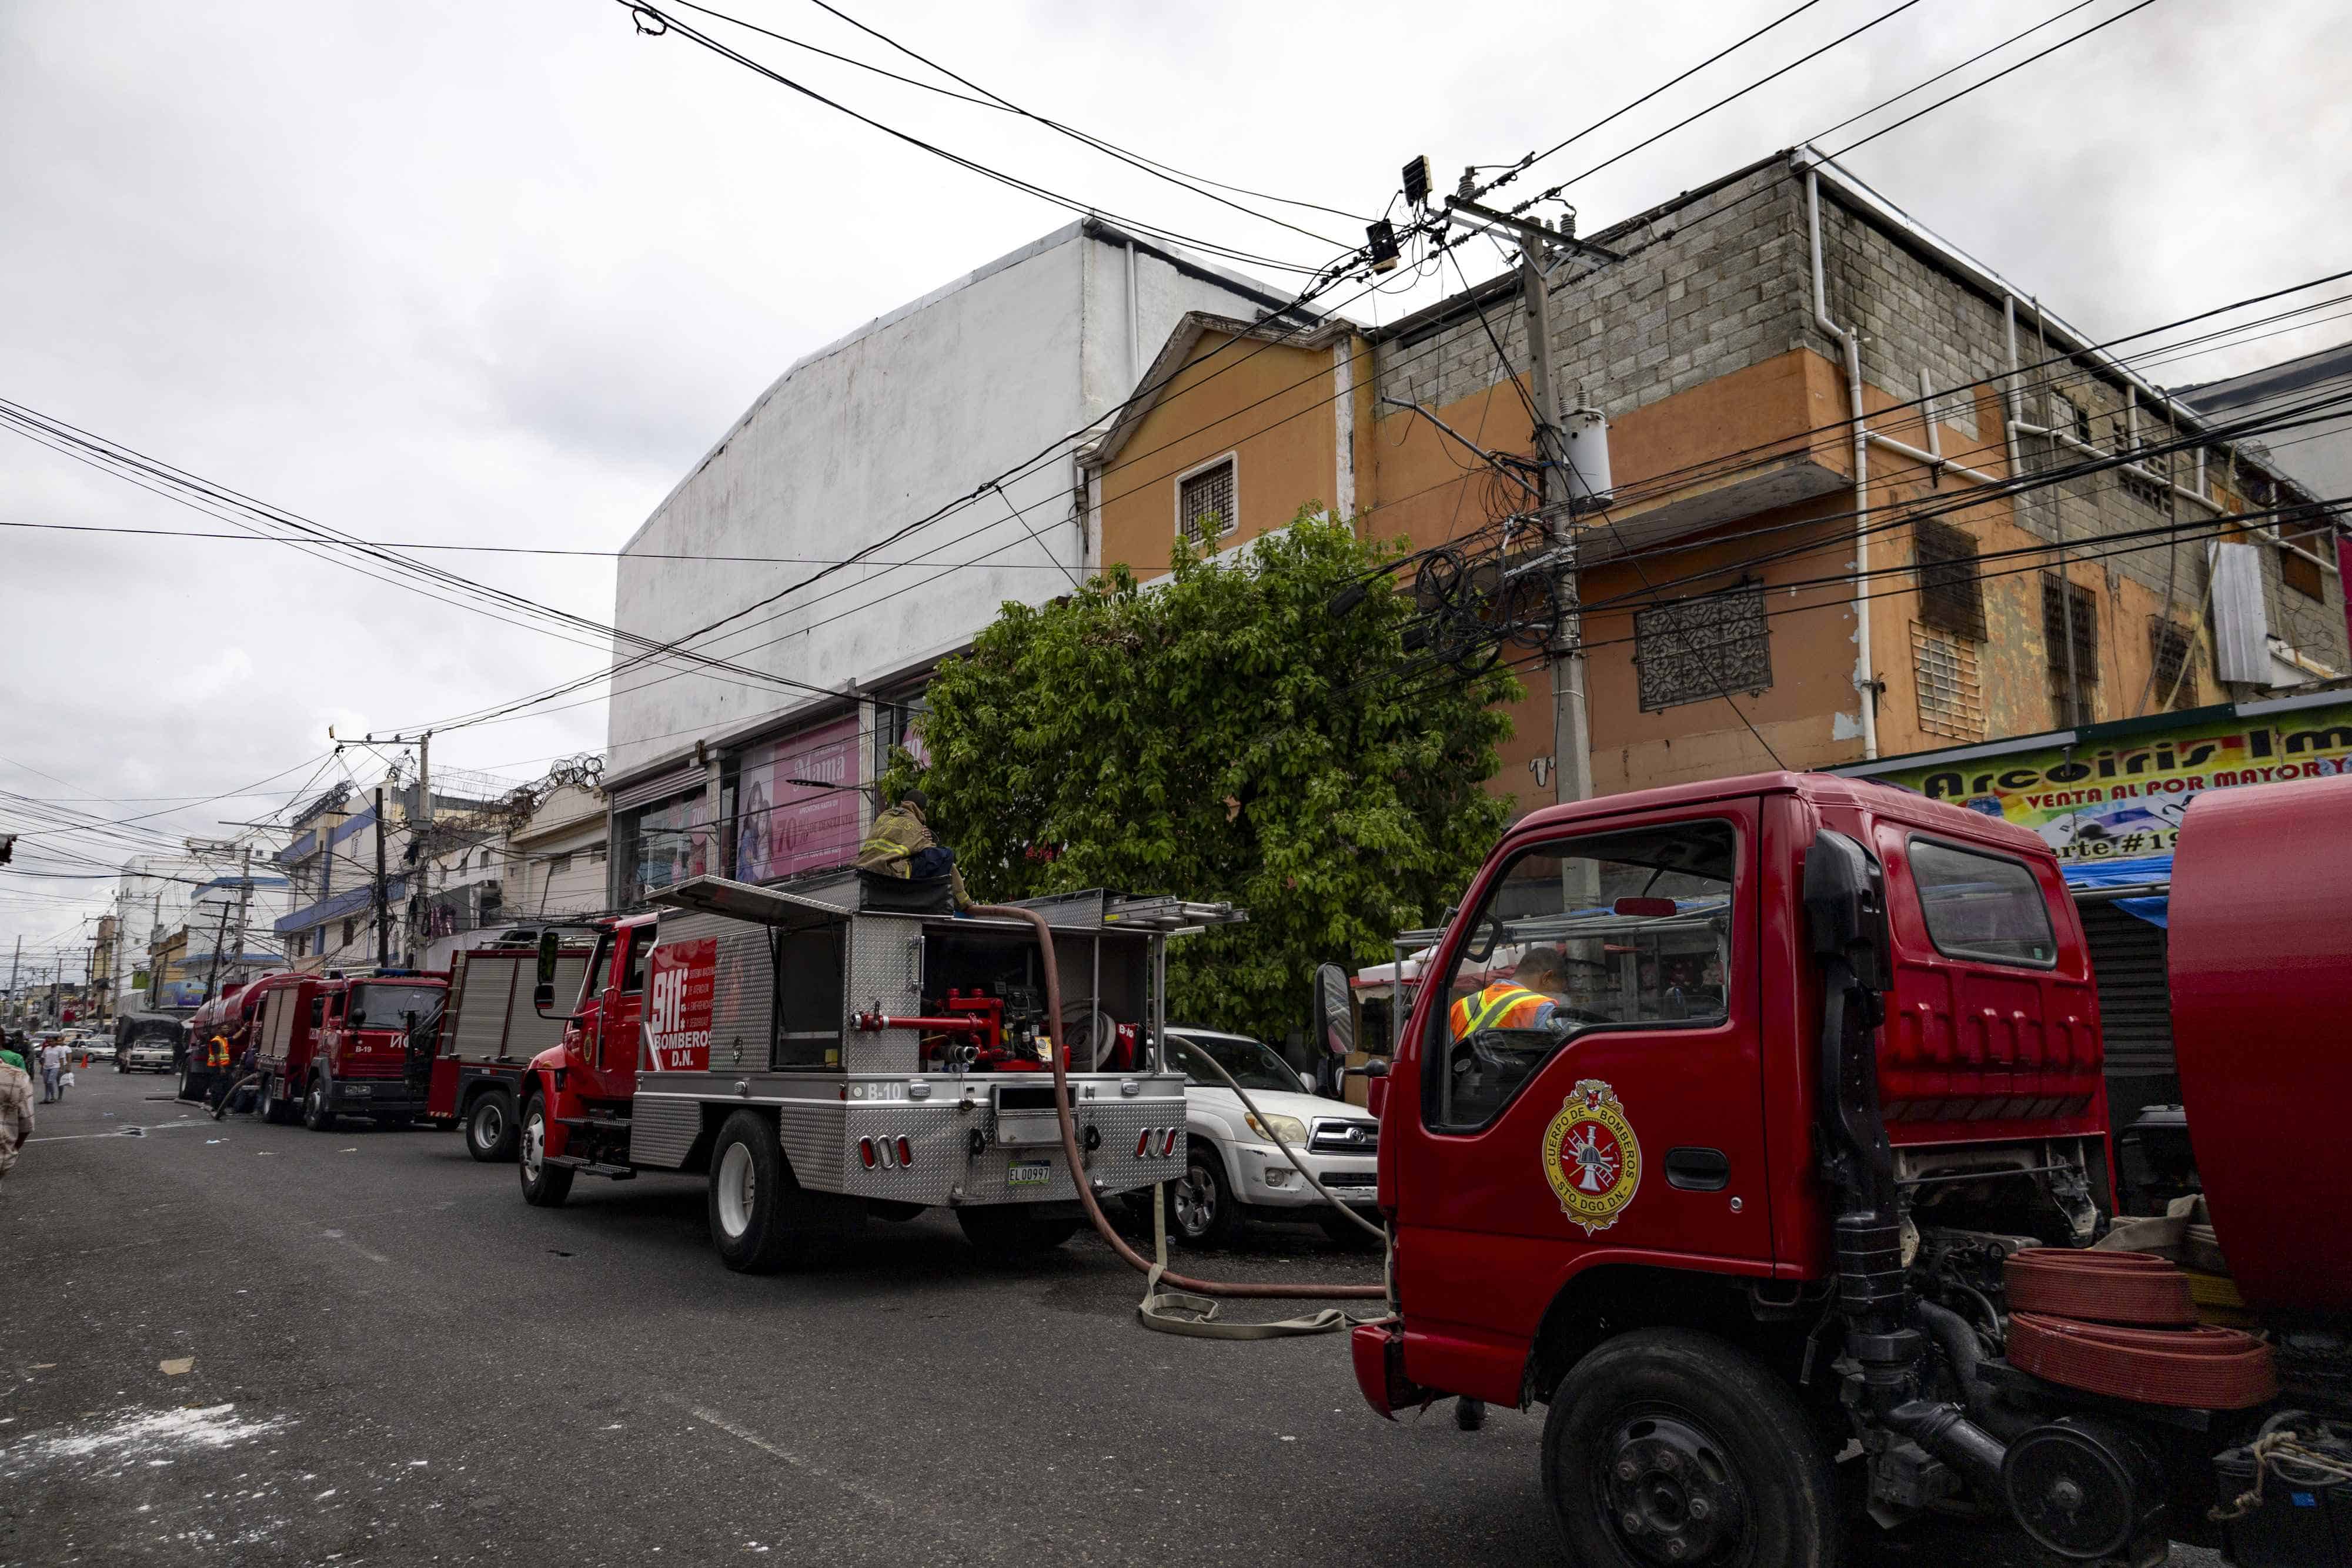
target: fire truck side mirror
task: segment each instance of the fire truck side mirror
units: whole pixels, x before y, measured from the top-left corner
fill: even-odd
[[[555,1002],[554,985],[561,947],[561,934],[551,929],[541,932],[537,947],[533,997],[534,1010],[541,1016],[548,1016]]]
[[[1882,871],[1863,846],[1846,835],[1825,829],[1818,832],[1804,859],[1803,896],[1813,956],[1822,960],[1844,958],[1862,988],[1882,993],[1891,985],[1892,957]]]
[[[1333,1056],[1345,1056],[1354,1051],[1354,1030],[1348,977],[1338,964],[1324,964],[1317,968],[1314,977],[1313,1035],[1320,1048]]]

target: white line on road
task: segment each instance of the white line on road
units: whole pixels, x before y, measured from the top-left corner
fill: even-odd
[[[348,1239],[341,1230],[330,1228],[320,1232],[324,1238],[334,1240],[377,1264],[388,1264],[391,1260],[386,1257],[373,1251]]]
[[[27,1143],[34,1143],[132,1136],[142,1136],[148,1133],[194,1126],[203,1126],[211,1124],[207,1120],[199,1119],[179,1121],[149,1125],[131,1124],[107,1132],[80,1134],[61,1134],[27,1139]]]
[[[713,1411],[691,1405],[684,1406],[692,1416],[794,1467],[828,1482],[872,1504],[896,1511],[898,1505],[894,1500],[853,1481],[844,1479],[824,1468],[782,1448]]]

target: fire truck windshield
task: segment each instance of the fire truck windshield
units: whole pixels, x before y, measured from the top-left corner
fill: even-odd
[[[420,1020],[431,1017],[441,1007],[444,992],[440,988],[419,985],[370,983],[360,986],[348,1011],[352,1024],[376,1028],[402,1027],[404,1014],[414,1012]]]

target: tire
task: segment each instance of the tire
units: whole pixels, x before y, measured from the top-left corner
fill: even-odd
[[[278,1092],[280,1081],[275,1078],[265,1080],[262,1091],[261,1114],[266,1124],[281,1125],[289,1124],[297,1119],[296,1108]]]
[[[546,1116],[544,1097],[534,1093],[527,1098],[522,1111],[520,1132],[518,1163],[521,1187],[526,1202],[534,1207],[560,1207],[568,1197],[575,1173],[571,1167],[547,1166],[542,1160]]]
[[[1240,1206],[1225,1176],[1223,1165],[1213,1148],[1194,1145],[1188,1149],[1185,1173],[1167,1187],[1169,1233],[1179,1244],[1191,1249],[1214,1249],[1231,1242],[1240,1222]]]
[[[325,1132],[334,1130],[338,1119],[328,1102],[326,1085],[323,1079],[314,1076],[308,1082],[300,1113],[300,1120],[306,1128],[314,1132]]]
[[[1074,1218],[1041,1219],[1016,1205],[959,1208],[956,1217],[969,1242],[985,1257],[996,1261],[1036,1257],[1061,1248],[1076,1232],[1080,1222]]]
[[[482,1092],[468,1105],[464,1124],[467,1151],[474,1160],[483,1163],[500,1163],[514,1160],[521,1131],[511,1095],[501,1089]]]
[[[1574,1365],[1552,1397],[1542,1441],[1542,1490],[1568,1558],[1581,1568],[1654,1568],[1664,1562],[1736,1564],[1740,1568],[1833,1568],[1843,1556],[1843,1529],[1831,1464],[1811,1422],[1785,1385],[1748,1355],[1715,1336],[1681,1329],[1643,1329],[1611,1339]]]
[[[806,1237],[793,1228],[798,1186],[786,1167],[773,1115],[747,1109],[732,1113],[722,1125],[710,1155],[708,1197],[709,1223],[715,1249],[730,1270],[749,1273],[767,1272],[806,1254]]]
[[[1361,1253],[1381,1249],[1382,1244],[1379,1239],[1368,1233],[1346,1218],[1331,1211],[1328,1206],[1322,1206],[1316,1220],[1328,1240],[1341,1250]]]
[[[182,1101],[188,1101],[196,1097],[193,1092],[190,1071],[184,1067],[179,1071],[175,1094],[175,1099]]]

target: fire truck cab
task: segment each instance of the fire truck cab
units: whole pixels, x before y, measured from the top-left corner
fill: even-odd
[[[534,1059],[523,1086],[520,1182],[530,1203],[561,1204],[579,1174],[628,1180],[646,1171],[706,1175],[712,1239],[730,1268],[758,1270],[797,1260],[868,1215],[898,1219],[946,1207],[982,1249],[1013,1254],[1060,1245],[1081,1222],[1078,1180],[1104,1198],[1179,1176],[1184,1157],[1184,1079],[1163,1062],[1166,935],[1238,916],[1226,906],[1091,893],[1032,903],[1052,925],[1066,1018],[1048,1019],[1039,944],[1027,923],[908,905],[904,884],[852,873],[778,889],[697,876],[654,895],[660,912],[614,921],[598,935],[560,1045]],[[1085,1168],[1072,1171],[1062,1152],[1050,1062],[1062,1051]],[[556,940],[543,942],[540,1005],[552,1012]]]
[[[2167,1539],[2217,1540],[2206,1513],[2278,1406],[2270,1343],[2196,1322],[2188,1280],[2167,1260],[2094,1247],[2113,1212],[2098,1002],[2078,916],[2047,843],[2001,821],[1869,782],[1785,772],[1623,794],[1529,814],[1490,855],[1436,946],[1384,1081],[1378,1197],[1391,1227],[1393,1318],[1353,1332],[1358,1383],[1383,1414],[1447,1396],[1548,1406],[1542,1491],[1570,1558],[1582,1564],[1834,1563],[1844,1539],[1832,1459],[1856,1443],[1869,1512],[1883,1525],[1928,1512],[1976,1512],[2011,1523],[2072,1561],[2160,1562]],[[2294,1301],[2286,1324],[2322,1334],[2352,1372],[2342,1265]],[[2325,1171],[2266,1145],[2273,1215],[2293,1214],[2291,1166],[2315,1193]],[[2324,1387],[2294,1390],[2306,1442],[2332,1406]],[[2307,1035],[2269,1044],[2281,1064],[2322,1048]],[[2314,821],[2273,851],[2294,854],[2331,831]],[[2206,800],[2188,814],[2181,860],[2192,863]],[[2269,1557],[2240,1549],[2239,1562],[2352,1562],[2352,1556]],[[2345,990],[2344,937],[2332,935],[2335,992]]]

